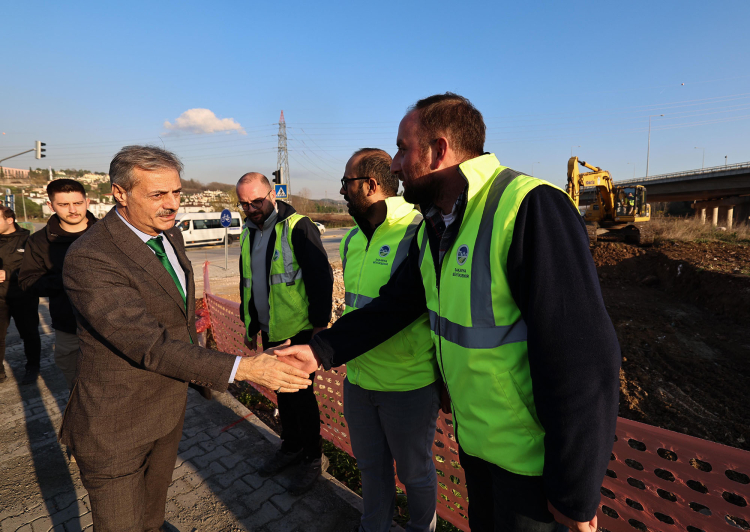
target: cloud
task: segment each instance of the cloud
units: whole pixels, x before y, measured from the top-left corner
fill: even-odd
[[[198,134],[209,134],[217,132],[225,131],[229,132],[236,131],[243,135],[246,134],[241,125],[232,118],[227,118],[219,119],[211,110],[207,109],[196,108],[187,110],[183,113],[172,124],[168,121],[164,121],[164,128],[177,134],[181,132],[186,132]]]

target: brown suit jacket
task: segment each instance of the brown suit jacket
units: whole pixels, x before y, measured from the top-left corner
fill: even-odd
[[[174,249],[186,276],[187,294],[187,310],[171,276],[151,250],[117,215],[113,208],[103,220],[92,227],[71,246],[64,261],[63,282],[77,319],[80,345],[76,382],[65,413],[60,431],[60,441],[81,453],[104,453],[135,448],[169,434],[176,426],[185,410],[188,382],[220,391],[226,390],[236,356],[198,347],[195,325],[195,291],[193,270],[186,255],[180,231],[173,228],[163,233]]]

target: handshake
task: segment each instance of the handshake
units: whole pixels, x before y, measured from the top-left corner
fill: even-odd
[[[279,393],[289,393],[304,389],[313,384],[309,379],[310,374],[318,369],[320,363],[309,345],[299,345],[291,346],[289,339],[283,344],[273,348],[269,348],[259,355],[243,357],[235,375],[235,380],[250,381],[266,387]]]

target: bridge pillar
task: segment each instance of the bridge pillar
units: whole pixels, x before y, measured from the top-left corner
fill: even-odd
[[[706,210],[705,208],[701,208],[700,211],[700,220],[702,224],[705,224],[706,220]]]
[[[731,231],[733,223],[733,213],[734,207],[735,206],[731,205],[727,207],[727,231]]]
[[[714,206],[712,210],[713,210],[712,217],[712,226],[715,227],[718,225],[719,208],[718,206]]]

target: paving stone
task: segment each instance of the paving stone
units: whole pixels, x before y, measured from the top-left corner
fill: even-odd
[[[195,445],[187,450],[178,454],[178,459],[181,459],[183,462],[188,460],[192,460],[196,457],[204,455],[205,451],[199,445]]]
[[[253,472],[253,468],[244,462],[240,462],[240,463],[226,471],[226,472],[216,476],[215,480],[224,488],[228,487],[231,484],[237,479],[249,473]]]
[[[172,477],[173,481],[183,477],[191,473],[196,472],[196,469],[191,462],[185,462],[180,465],[174,469]]]
[[[253,497],[244,501],[245,506],[251,511],[256,512],[263,502],[268,500],[274,495],[285,491],[283,487],[278,484],[271,479],[268,479],[262,486],[253,493]]]
[[[278,519],[283,515],[278,510],[278,509],[269,502],[264,502],[257,511],[252,512],[247,518],[241,520],[240,522],[247,530],[254,531],[267,524]]]
[[[217,461],[222,457],[230,455],[230,451],[222,447],[217,447],[212,451],[206,454],[199,456],[191,460],[196,466],[202,469],[208,466],[212,462]]]
[[[209,440],[211,438],[204,432],[198,432],[195,436],[187,438],[183,438],[180,442],[179,447],[179,451],[187,450],[195,444],[205,441]]]
[[[225,457],[221,457],[220,462],[228,469],[230,469],[237,465],[238,463],[243,461],[244,457],[240,455],[235,453]]]
[[[289,491],[284,491],[284,492],[273,496],[270,500],[281,512],[285,513],[289,511],[294,504],[301,500],[304,496],[293,496]]]
[[[253,474],[246,475],[241,479],[255,489],[260,488],[268,479],[268,477],[263,477],[256,473],[251,473]]]

